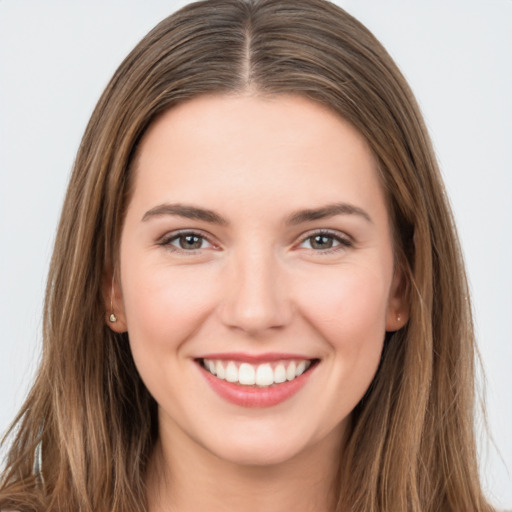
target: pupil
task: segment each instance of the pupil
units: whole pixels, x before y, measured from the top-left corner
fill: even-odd
[[[312,243],[313,248],[317,248],[322,249],[331,248],[332,246],[332,238],[327,236],[321,235],[317,235],[313,237],[313,245]]]
[[[186,249],[197,249],[201,248],[201,244],[202,242],[201,237],[194,235],[183,235],[180,239],[180,244],[181,248]]]

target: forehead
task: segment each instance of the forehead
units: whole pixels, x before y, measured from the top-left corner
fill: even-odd
[[[227,202],[250,201],[253,206],[260,200],[263,208],[266,199],[290,203],[290,207],[304,207],[303,201],[326,203],[352,198],[369,204],[383,202],[383,195],[379,180],[376,160],[368,144],[355,128],[327,107],[299,96],[285,95],[271,97],[224,95],[208,95],[195,98],[165,112],[149,127],[139,147],[134,169],[134,194],[154,202],[167,196],[166,200],[195,201],[213,201],[221,197]]]

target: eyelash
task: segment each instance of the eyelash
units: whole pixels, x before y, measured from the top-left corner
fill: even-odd
[[[306,241],[314,239],[316,237],[323,237],[331,239],[336,242],[338,242],[338,245],[330,248],[316,250],[312,248],[306,249],[316,253],[326,255],[335,253],[341,250],[345,250],[353,246],[353,240],[347,236],[343,236],[336,232],[332,232],[328,230],[319,230],[307,234],[300,242],[299,246],[306,242]]]
[[[200,232],[194,231],[185,230],[183,231],[175,232],[165,236],[158,242],[158,245],[165,247],[171,251],[174,252],[193,255],[202,250],[202,248],[194,249],[185,249],[172,245],[172,242],[188,236],[196,237],[204,241],[208,242],[211,246],[215,247],[215,244],[204,234]]]
[[[353,241],[348,237],[326,230],[320,230],[314,232],[308,233],[307,236],[303,237],[298,245],[299,247],[307,241],[310,240],[310,241],[316,237],[324,237],[332,240],[338,243],[338,245],[324,249],[315,250],[311,247],[306,249],[318,254],[331,254],[341,250],[344,250],[353,246]],[[193,255],[202,250],[202,248],[194,249],[186,249],[174,246],[172,242],[177,241],[183,237],[191,236],[207,242],[213,247],[216,247],[214,243],[203,233],[195,231],[185,231],[175,232],[163,237],[158,243],[159,246],[165,247],[171,251],[189,255]]]

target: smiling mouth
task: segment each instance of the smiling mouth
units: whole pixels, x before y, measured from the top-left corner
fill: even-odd
[[[259,364],[254,364],[232,360],[210,359],[202,358],[197,361],[207,372],[221,380],[242,386],[261,388],[265,388],[293,381],[311,369],[314,365],[318,363],[319,359],[296,359],[267,362]]]

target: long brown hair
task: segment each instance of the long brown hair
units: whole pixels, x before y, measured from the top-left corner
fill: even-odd
[[[50,270],[45,303],[42,361],[35,383],[11,430],[12,443],[0,488],[0,508],[41,511],[125,512],[146,510],[145,471],[157,436],[156,405],[139,377],[131,357],[126,334],[114,334],[105,323],[104,281],[115,267],[119,239],[130,190],[130,165],[138,143],[152,121],[161,113],[187,99],[206,93],[250,92],[263,95],[298,94],[326,105],[354,125],[368,141],[376,156],[394,230],[397,261],[407,278],[411,317],[406,327],[387,337],[379,370],[365,396],[353,412],[353,425],[340,462],[336,495],[339,511],[490,511],[479,485],[473,427],[475,345],[467,283],[453,221],[427,131],[411,91],[390,56],[367,29],[341,9],[323,0],[213,0],[189,5],[160,23],[142,40],[119,67],[95,109],[79,149],[63,209]],[[42,466],[35,472],[37,446],[42,449]]]

